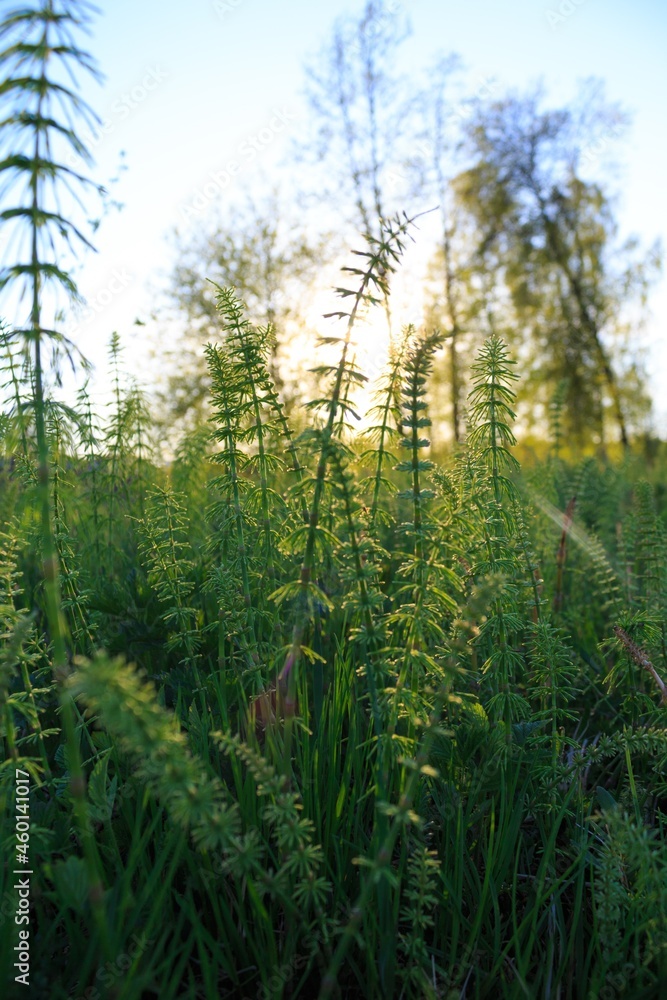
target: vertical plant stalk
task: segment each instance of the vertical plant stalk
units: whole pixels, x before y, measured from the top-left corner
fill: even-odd
[[[261,523],[265,549],[266,569],[260,589],[259,599],[262,604],[265,587],[271,585],[276,573],[272,526],[269,498],[269,459],[267,451],[268,430],[265,426],[267,395],[271,396],[273,388],[264,355],[268,333],[252,327],[244,317],[242,306],[231,289],[217,288],[217,306],[226,319],[226,347],[230,365],[235,369],[239,369],[239,384],[242,396],[248,396],[253,420],[251,431],[257,450],[256,459],[260,482]]]
[[[624,629],[619,626],[614,626],[613,631],[634,662],[645,670],[650,674],[656,685],[661,697],[661,705],[667,705],[667,686],[658,673],[647,654],[636,644]]]
[[[201,688],[201,679],[198,664],[200,657],[198,650],[201,641],[196,621],[196,611],[186,603],[194,587],[188,578],[192,565],[188,557],[186,521],[186,509],[181,503],[181,495],[167,488],[157,486],[147,494],[147,509],[144,517],[138,520],[143,538],[142,551],[146,564],[149,582],[165,606],[163,617],[164,624],[173,631],[166,644],[167,651],[180,648],[184,655],[180,662],[192,672]]]
[[[19,582],[18,562],[21,531],[18,521],[13,520],[5,533],[0,531],[0,616],[4,631],[1,637],[2,651],[0,655],[0,704],[4,704],[4,709],[7,738],[11,758],[15,760],[19,757],[15,739],[15,725],[9,701],[9,688],[8,679],[15,664],[19,660],[25,694],[30,705],[45,781],[50,781],[51,773],[39,713],[26,657],[23,653],[23,644],[30,636],[33,625],[33,616],[15,609],[16,598],[23,592]]]
[[[379,508],[380,493],[384,479],[383,474],[384,464],[391,456],[388,450],[388,443],[392,434],[397,434],[400,420],[400,397],[404,358],[411,332],[409,328],[404,334],[397,348],[390,353],[390,360],[385,383],[377,394],[381,402],[370,413],[377,413],[381,423],[369,430],[379,435],[375,460],[375,471],[373,481],[373,491],[369,519],[369,534],[374,535]],[[390,417],[395,422],[393,427],[390,423]]]
[[[328,416],[325,426],[320,432],[320,448],[307,536],[300,574],[291,646],[284,665],[278,677],[277,692],[283,703],[285,720],[285,745],[284,766],[288,771],[291,754],[291,739],[296,700],[297,671],[302,654],[303,639],[310,620],[309,606],[312,589],[312,575],[319,516],[331,446],[340,406],[345,376],[348,371],[348,359],[353,329],[363,302],[377,304],[379,300],[372,292],[378,290],[386,301],[389,293],[387,275],[393,272],[404,248],[403,238],[414,220],[406,217],[387,224],[385,233],[378,239],[368,235],[369,251],[354,253],[367,259],[366,269],[348,267],[343,269],[360,279],[358,289],[337,288],[337,292],[344,298],[354,297],[350,312],[340,311],[327,315],[347,319],[340,360],[335,373],[333,386],[327,402]]]
[[[0,339],[7,361],[7,369],[9,376],[9,382],[2,387],[11,386],[17,420],[20,432],[23,460],[28,461],[29,451],[27,429],[23,403],[21,396],[21,380],[17,371],[16,357],[13,352],[8,332],[5,328],[0,327]]]
[[[556,578],[556,584],[553,605],[554,612],[557,613],[561,611],[563,606],[563,594],[564,570],[566,558],[567,544],[568,536],[572,526],[577,496],[573,496],[568,503],[566,510],[563,516],[563,523],[561,536],[557,553],[556,562],[557,569]]]
[[[242,641],[251,664],[256,666],[258,661],[254,616],[244,532],[238,464],[240,454],[237,448],[232,416],[239,404],[238,387],[230,384],[225,368],[224,359],[221,349],[209,344],[205,350],[208,366],[213,379],[214,395],[218,399],[219,405],[218,419],[221,423],[221,430],[215,433],[226,448],[220,457],[227,463],[231,488],[237,546],[237,553],[239,560],[243,595],[246,614],[247,628],[251,638],[251,643],[244,637]]]
[[[531,585],[533,597],[532,617],[534,625],[538,623],[541,617],[541,592],[543,581],[537,564],[531,551],[527,527],[521,506],[516,500],[513,505],[513,514],[517,527],[520,546]]]
[[[9,47],[0,52],[0,62],[8,77],[2,88],[8,95],[17,94],[20,108],[2,126],[32,130],[32,148],[28,156],[12,155],[3,165],[27,176],[28,205],[3,211],[2,218],[24,220],[29,232],[29,263],[4,269],[0,288],[19,278],[27,281],[30,297],[29,325],[18,333],[24,337],[28,351],[32,346],[34,414],[37,458],[37,492],[40,515],[45,608],[52,649],[53,674],[60,693],[62,723],[68,747],[74,815],[83,850],[88,880],[89,897],[103,950],[108,958],[110,952],[98,855],[92,835],[86,800],[86,787],[78,744],[72,696],[64,689],[68,674],[67,629],[62,609],[58,556],[51,506],[50,448],[47,434],[44,377],[44,340],[49,339],[54,345],[65,342],[61,335],[44,327],[42,313],[43,278],[55,279],[74,300],[78,295],[74,281],[55,263],[45,262],[40,251],[40,234],[54,249],[53,228],[58,230],[68,246],[72,235],[89,248],[90,243],[67,217],[47,209],[44,182],[47,178],[54,182],[68,172],[81,181],[85,180],[53,160],[48,136],[56,129],[84,159],[91,159],[71,126],[72,110],[92,115],[73,91],[53,81],[47,71],[56,59],[66,64],[69,59],[98,76],[88,56],[71,42],[67,28],[82,25],[86,21],[85,4],[75,15],[68,0],[61,0],[60,10],[53,0],[44,0],[36,9],[11,12],[0,27],[0,39],[9,38]],[[51,104],[71,104],[65,126],[55,122]],[[36,93],[35,108],[24,106]],[[30,41],[31,29],[36,30],[36,40]],[[12,35],[18,33],[20,40],[12,44]]]
[[[512,408],[516,397],[511,384],[519,378],[512,368],[517,363],[509,357],[505,343],[495,333],[486,342],[472,368],[474,373],[473,387],[469,395],[473,425],[469,437],[471,446],[481,445],[481,457],[489,469],[493,496],[487,505],[475,500],[483,519],[483,530],[491,570],[496,571],[503,565],[503,551],[512,528],[516,528],[503,504],[504,499],[517,500],[516,487],[503,470],[517,471],[520,465],[508,448],[517,443],[509,422],[517,416]],[[494,614],[498,624],[498,638],[497,649],[492,651],[486,665],[487,669],[494,668],[493,680],[496,691],[490,703],[496,700],[501,703],[507,743],[511,742],[511,727],[516,708],[523,702],[512,690],[511,682],[514,657],[510,648],[507,624],[502,597],[499,596],[494,603]]]
[[[110,477],[107,525],[107,549],[109,553],[113,552],[114,502],[116,495],[118,480],[119,457],[121,457],[124,444],[124,418],[120,384],[120,368],[119,361],[121,348],[119,335],[115,331],[111,338],[109,350],[113,372],[113,391],[115,407],[115,413],[112,419],[110,431],[112,435]]]
[[[91,488],[90,497],[92,505],[95,554],[95,564],[94,569],[96,576],[102,571],[102,562],[100,546],[100,536],[101,532],[100,519],[100,495],[98,483],[98,453],[91,400],[85,385],[80,394],[80,401],[84,409],[84,428],[85,438],[83,442],[91,479]]]
[[[423,613],[429,568],[425,553],[425,529],[423,519],[423,504],[434,497],[433,490],[424,489],[421,475],[434,467],[432,461],[420,457],[420,453],[430,445],[430,440],[422,436],[431,425],[424,396],[427,379],[431,371],[433,354],[442,344],[444,337],[440,331],[435,331],[416,344],[408,354],[403,395],[403,407],[402,428],[409,431],[401,442],[409,452],[411,457],[396,464],[395,471],[409,473],[412,488],[398,493],[399,498],[409,499],[412,505],[412,607],[403,662],[395,689],[392,714],[389,726],[389,739],[393,738],[398,719],[398,704],[400,695],[410,672],[412,693],[416,696],[419,682],[419,669],[416,655],[421,649],[423,637]],[[412,722],[409,729],[409,738],[414,736]]]
[[[386,809],[384,816],[385,824],[375,858],[368,865],[367,874],[348,921],[339,937],[337,945],[320,985],[318,1000],[328,1000],[337,990],[337,975],[352,944],[358,937],[362,920],[376,888],[387,883],[387,871],[401,832],[416,819],[413,809],[413,802],[420,780],[434,771],[428,763],[434,739],[440,728],[442,711],[450,695],[451,681],[448,676],[439,687],[414,759],[406,761],[408,775],[397,805]],[[481,607],[473,608],[473,604],[485,604],[487,595],[481,593],[473,597],[461,617],[461,635],[452,643],[449,665],[452,675],[457,671],[457,653],[462,653],[476,627],[470,623],[481,614]]]

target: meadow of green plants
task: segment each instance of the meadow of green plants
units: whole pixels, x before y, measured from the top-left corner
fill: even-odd
[[[408,330],[378,387],[372,427],[354,438],[347,426],[360,380],[347,346],[357,308],[391,265],[405,223],[397,223],[363,261],[325,396],[313,401],[311,425],[294,435],[267,371],[268,333],[249,325],[232,290],[219,290],[221,344],[207,348],[214,418],[184,440],[170,466],[150,461],[150,417],[136,388],[125,388],[117,343],[112,344],[115,402],[103,425],[86,393],[71,411],[45,405],[53,540],[60,581],[62,664],[49,620],[30,386],[5,338],[5,371],[16,396],[3,421],[2,537],[3,852],[14,851],[14,770],[30,774],[31,945],[32,995],[49,997],[444,996],[658,997],[667,980],[667,921],[665,611],[663,492],[639,477],[641,460],[565,462],[559,455],[557,430],[549,459],[520,472],[513,454],[512,409],[521,381],[501,340],[489,339],[474,366],[467,447],[438,466],[428,459],[428,372],[442,338]],[[2,976],[13,981],[13,881],[7,867],[3,876]]]
[[[2,290],[24,283],[31,309],[25,328],[1,326],[0,345],[5,404],[0,421],[0,788],[0,979],[8,997],[150,1000],[234,998],[659,998],[667,992],[667,598],[664,446],[629,446],[613,461],[602,453],[577,459],[563,438],[562,399],[553,400],[544,457],[519,464],[513,427],[523,374],[502,337],[489,336],[471,365],[465,441],[448,451],[431,444],[430,377],[447,339],[440,331],[408,329],[394,343],[384,372],[371,386],[355,360],[355,330],[366,311],[385,304],[413,223],[404,215],[389,220],[356,251],[332,300],[339,332],[322,340],[318,394],[301,414],[287,409],[271,373],[273,329],[252,324],[234,288],[216,288],[219,339],[206,347],[210,418],[187,432],[168,461],[150,401],[125,368],[120,337],[112,336],[109,365],[110,405],[100,406],[83,385],[74,403],[58,402],[47,378],[47,349],[69,347],[47,320],[47,285],[75,290],[69,274],[48,259],[43,232],[71,224],[41,197],[57,172],[44,136],[56,123],[39,102],[36,111],[12,121],[36,139],[31,154],[4,154],[3,169],[24,172],[30,200],[1,217],[22,219],[32,237],[25,260],[2,270]],[[39,46],[3,52],[3,59],[46,59]],[[370,389],[373,407],[361,422],[356,410]],[[44,73],[31,90],[46,95],[50,85]]]

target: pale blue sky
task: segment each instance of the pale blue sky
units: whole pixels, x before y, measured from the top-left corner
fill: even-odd
[[[76,335],[95,362],[103,358],[110,333],[116,328],[126,342],[137,339],[136,370],[146,378],[145,362],[138,360],[145,329],[131,326],[136,315],[147,319],[154,304],[155,273],[168,270],[171,256],[167,235],[183,221],[183,210],[239,150],[243,142],[263,129],[266,143],[257,159],[269,174],[304,111],[298,94],[303,84],[303,65],[329,37],[333,20],[342,13],[360,13],[364,2],[272,0],[97,0],[100,12],[87,45],[107,78],[102,86],[86,86],[86,96],[106,123],[106,133],[95,142],[95,178],[104,183],[114,174],[122,149],[128,168],[113,193],[126,207],[106,218],[95,240],[99,253],[84,262],[78,282],[94,307],[94,317],[81,325]],[[629,136],[616,144],[616,154],[624,168],[616,183],[620,193],[619,216],[625,233],[637,232],[647,245],[665,234],[667,203],[664,102],[667,95],[667,4],[660,0],[512,0],[404,0],[400,6],[410,17],[414,33],[405,45],[403,69],[420,68],[438,52],[458,52],[469,70],[471,83],[495,76],[500,86],[524,88],[543,76],[552,104],[565,103],[573,96],[577,80],[594,75],[606,80],[608,99],[622,102],[635,116]],[[666,346],[667,297],[664,278],[653,297],[651,368],[662,430],[667,424]],[[234,177],[224,196],[234,197]]]

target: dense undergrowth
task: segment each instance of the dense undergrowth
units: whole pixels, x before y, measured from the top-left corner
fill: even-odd
[[[437,465],[429,459],[428,376],[443,337],[407,330],[377,387],[370,424],[355,434],[355,395],[365,379],[355,366],[351,334],[359,311],[383,292],[406,235],[399,219],[368,250],[343,297],[342,335],[323,346],[339,358],[318,371],[326,390],[312,403],[307,430],[293,430],[268,372],[271,331],[251,327],[233,290],[219,289],[220,344],[207,347],[213,419],[183,440],[171,465],[158,462],[150,413],[141,392],[124,378],[118,340],[112,341],[113,404],[101,414],[83,390],[76,408],[47,405],[52,510],[69,664],[55,671],[41,569],[43,539],[29,367],[6,336],[3,367],[10,400],[2,422],[0,567],[3,855],[15,852],[14,769],[30,772],[31,996],[54,998],[377,997],[659,997],[667,986],[667,690],[664,494],[645,481],[639,459],[564,461],[557,436],[548,459],[521,471],[513,454],[513,406],[521,383],[505,345],[494,337],[481,349],[473,370],[466,446]],[[0,875],[1,977],[13,985],[15,884],[9,866]],[[60,706],[76,705],[69,733]]]
[[[387,222],[350,269],[337,316],[344,332],[321,343],[320,392],[296,427],[271,378],[272,331],[251,327],[233,289],[219,289],[220,338],[206,349],[212,420],[184,437],[171,464],[162,459],[149,401],[124,374],[119,339],[111,338],[112,405],[101,410],[84,387],[73,407],[48,398],[49,356],[71,356],[56,292],[72,305],[78,294],[66,261],[88,242],[59,196],[92,183],[67,165],[63,149],[85,164],[91,158],[76,128],[96,118],[72,86],[72,67],[95,74],[94,63],[72,40],[87,23],[87,3],[43,4],[3,12],[0,37],[4,195],[12,201],[0,214],[11,252],[0,269],[0,292],[30,310],[17,327],[0,328],[4,405],[0,421],[0,844],[0,973],[6,996],[132,1000],[289,997],[652,998],[667,992],[666,689],[664,470],[626,454],[622,461],[566,460],[557,403],[549,458],[519,469],[512,426],[520,379],[504,342],[490,338],[472,366],[467,443],[437,463],[429,442],[428,377],[445,337],[408,329],[392,351],[367,421],[356,420],[366,388],[354,356],[355,325],[365,309],[384,304],[411,224],[405,218]]]

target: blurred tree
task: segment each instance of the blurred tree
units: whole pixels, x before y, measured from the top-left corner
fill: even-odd
[[[280,352],[300,318],[298,312],[320,257],[321,247],[314,238],[289,222],[276,191],[263,198],[247,197],[246,202],[228,209],[210,225],[188,237],[176,233],[177,258],[167,290],[168,305],[161,318],[174,320],[179,328],[178,346],[170,353],[172,365],[164,398],[171,418],[182,418],[187,412],[200,412],[208,396],[208,377],[202,347],[209,342],[215,343],[221,339],[220,317],[216,307],[216,285],[234,288],[246,305],[248,318],[255,325],[273,327],[274,348],[270,364],[271,373],[277,386],[282,388]],[[160,345],[161,356],[165,345]]]
[[[629,443],[630,430],[649,409],[635,338],[656,258],[655,250],[645,258],[638,256],[635,239],[619,244],[612,202],[599,183],[584,178],[589,166],[602,166],[590,152],[604,147],[628,122],[618,107],[604,103],[600,89],[589,84],[570,107],[553,111],[540,111],[541,92],[521,98],[513,96],[479,108],[468,129],[469,149],[475,163],[456,178],[455,188],[460,203],[476,222],[478,268],[495,279],[492,294],[520,352],[530,367],[537,400],[545,405],[561,381],[566,384],[564,414],[567,430],[577,444],[596,439],[603,444],[609,413],[624,447]]]
[[[426,326],[441,328],[447,335],[447,372],[434,368],[432,412],[438,416],[440,398],[448,393],[450,410],[449,420],[453,441],[458,445],[464,434],[464,405],[466,393],[466,373],[472,360],[472,353],[482,344],[471,342],[470,331],[479,325],[475,321],[482,303],[472,270],[475,228],[470,226],[470,219],[454,196],[452,181],[460,161],[462,126],[468,121],[479,101],[486,99],[496,85],[486,79],[472,96],[463,94],[458,76],[461,66],[459,57],[451,55],[439,58],[427,73],[427,84],[416,96],[413,104],[414,138],[406,164],[406,174],[415,197],[430,198],[438,207],[439,223],[436,235],[436,250],[430,262],[426,279]],[[448,389],[443,393],[443,382],[447,383]]]
[[[404,175],[396,168],[405,155],[404,141],[408,135],[410,123],[408,89],[395,68],[397,52],[410,30],[396,3],[367,0],[360,18],[341,17],[335,24],[332,40],[323,47],[314,66],[307,69],[306,97],[309,113],[309,129],[296,145],[300,161],[318,169],[309,172],[315,183],[307,188],[306,197],[327,209],[333,209],[336,232],[345,239],[340,225],[341,217],[358,231],[379,238],[381,234],[381,222],[400,210],[409,211],[414,205],[407,185],[395,185]],[[384,303],[388,326],[391,331],[389,300],[386,295]]]
[[[447,336],[447,369],[438,386],[435,410],[445,401],[453,441],[463,438],[467,364],[474,349],[491,333],[511,341],[530,371],[532,415],[543,423],[551,397],[562,383],[564,429],[574,443],[602,442],[611,423],[625,446],[648,409],[637,336],[653,269],[632,240],[619,244],[613,203],[600,181],[602,160],[628,121],[618,107],[606,104],[598,86],[587,84],[576,101],[562,110],[541,110],[542,92],[496,100],[494,81],[481,80],[476,89],[463,91],[456,57],[441,58],[428,72],[425,87],[400,77],[396,64],[409,27],[395,0],[366,0],[361,16],[337,20],[332,37],[306,76],[307,122],[288,167],[296,207],[306,206],[309,232],[330,230],[315,244],[300,226],[288,231],[276,200],[229,211],[223,221],[187,243],[181,239],[169,295],[173,307],[186,321],[186,342],[200,344],[220,337],[213,292],[203,279],[234,286],[247,305],[252,322],[276,324],[279,346],[288,339],[310,278],[337,259],[351,234],[342,223],[378,238],[381,221],[401,208],[413,213],[438,205],[440,216],[426,286],[426,325],[440,327]],[[202,359],[178,349],[178,368],[169,381],[169,405],[176,416],[204,401],[208,390]],[[275,356],[271,373],[280,386],[280,367]],[[384,305],[390,334],[391,313],[386,295]]]
[[[307,72],[306,95],[308,114],[305,132],[295,144],[290,169],[294,200],[310,223],[308,238],[300,227],[286,228],[279,223],[284,213],[274,199],[228,212],[223,222],[186,244],[179,237],[178,258],[168,294],[177,316],[186,317],[186,342],[200,344],[220,338],[212,286],[203,287],[203,276],[220,285],[233,285],[248,307],[249,318],[255,323],[273,322],[279,335],[296,322],[296,302],[303,317],[303,292],[318,265],[318,270],[337,261],[346,250],[353,232],[381,237],[381,220],[408,206],[409,181],[397,165],[405,158],[406,147],[400,148],[400,138],[408,136],[405,89],[394,68],[396,52],[409,33],[398,3],[367,0],[361,18],[340,18],[334,26],[333,37]],[[183,352],[178,344],[178,370],[169,378],[168,395],[170,410],[176,417],[204,402],[208,389],[206,369],[193,355],[187,368],[183,366]],[[390,299],[384,294],[384,308],[391,331]],[[280,386],[280,369],[275,361],[271,372]],[[298,184],[294,186],[294,171],[301,165]],[[396,192],[396,177],[404,182]]]

